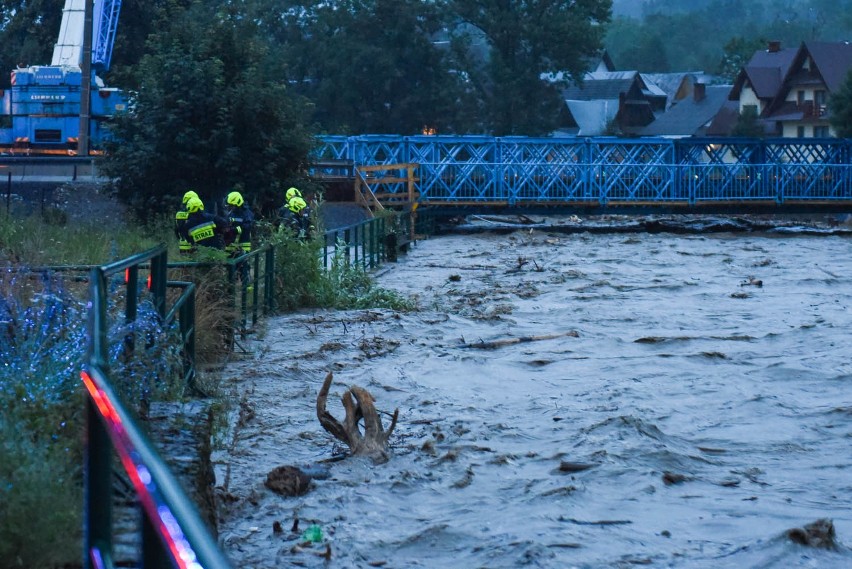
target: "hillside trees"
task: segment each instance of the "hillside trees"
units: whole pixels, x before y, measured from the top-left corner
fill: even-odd
[[[729,78],[734,64],[728,57],[737,51],[736,40],[749,44],[761,38],[781,41],[783,46],[796,47],[803,41],[840,41],[848,39],[852,30],[852,0],[754,0],[748,3],[737,0],[684,0],[679,2],[660,0],[643,4],[644,19],[618,17],[606,36],[606,47],[619,69],[642,68],[644,63],[636,57],[637,38],[650,38],[656,36],[664,40],[664,52],[670,68],[653,71],[702,71],[719,73]]]
[[[448,6],[458,19],[452,30],[454,37],[454,51],[459,65],[482,101],[485,112],[483,118],[488,131],[496,135],[537,135],[551,132],[556,128],[559,115],[564,105],[560,95],[563,83],[541,81],[542,73],[563,72],[567,80],[581,77],[590,59],[601,50],[605,23],[610,20],[611,0],[577,0],[571,3],[554,0],[527,0],[521,1],[449,0]],[[481,35],[488,49],[482,58],[477,57],[477,51],[469,48]]]
[[[252,20],[245,18],[232,3],[231,11],[214,9],[196,1],[187,9],[175,8],[158,25],[146,44],[148,52],[132,70],[140,88],[131,95],[130,112],[117,118],[114,128],[115,140],[110,144],[103,167],[106,174],[115,178],[119,195],[143,217],[175,208],[185,190],[196,189],[207,201],[208,208],[238,182],[244,184],[250,204],[281,199],[274,193],[281,184],[287,185],[303,169],[314,139],[304,124],[304,103],[267,72],[265,65],[270,48]]]

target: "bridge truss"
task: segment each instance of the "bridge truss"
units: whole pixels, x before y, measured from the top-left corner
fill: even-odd
[[[357,166],[388,166],[388,179],[394,179],[390,171],[411,164],[416,164],[415,185],[419,203],[426,205],[481,206],[688,206],[738,204],[812,204],[852,207],[852,171],[850,167],[851,139],[777,139],[687,138],[681,139],[549,138],[462,136],[395,136],[367,135],[351,137],[333,136],[321,137],[317,160],[348,161]],[[408,185],[398,177],[379,189],[383,194],[403,194],[409,192]]]

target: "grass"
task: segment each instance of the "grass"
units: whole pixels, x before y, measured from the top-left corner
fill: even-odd
[[[41,275],[34,281],[25,270],[8,270],[0,276],[0,381],[0,497],[0,567],[54,567],[79,561],[82,521],[82,487],[83,395],[79,374],[86,350],[88,307],[74,286],[65,287],[65,275]],[[131,412],[144,413],[144,402],[176,396],[180,386],[166,378],[176,378],[180,362],[175,342],[166,340],[172,332],[161,328],[151,303],[141,303],[137,320],[129,327],[118,317],[108,332],[111,365],[116,389]],[[124,341],[131,333],[138,338],[134,354],[125,354]],[[120,307],[113,307],[110,312],[120,314]]]
[[[105,225],[94,220],[82,223],[69,223],[49,217],[32,216],[24,218],[10,216],[0,212],[0,261],[5,259],[18,263],[25,263],[30,266],[102,264],[123,258],[150,248],[164,242],[173,246],[174,252],[170,251],[170,257],[177,256],[177,247],[167,220],[163,219],[152,225],[137,227],[130,225]]]

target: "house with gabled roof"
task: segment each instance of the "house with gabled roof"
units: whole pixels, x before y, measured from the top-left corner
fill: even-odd
[[[701,71],[693,72],[643,73],[641,74],[646,83],[656,85],[667,97],[666,109],[681,100],[694,96],[694,84],[710,84],[714,81],[714,77]]]
[[[571,133],[580,136],[596,136],[608,133],[612,124],[621,132],[631,133],[655,120],[655,112],[664,110],[666,102],[666,94],[653,85],[648,85],[637,71],[603,71],[598,70],[586,74],[582,83],[569,86],[562,93],[568,109],[568,120]]]
[[[847,42],[804,42],[797,48],[781,49],[779,42],[770,42],[768,49],[757,52],[739,74],[729,97],[733,101],[738,101],[739,111],[741,115],[751,106],[756,112],[767,135],[789,137],[827,137],[834,134],[830,126],[827,103],[830,95],[838,90],[847,74],[852,70],[852,46]]]

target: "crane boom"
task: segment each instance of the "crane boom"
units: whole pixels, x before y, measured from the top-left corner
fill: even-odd
[[[82,55],[84,28],[85,4],[86,0],[66,0],[57,43],[55,44],[51,66],[71,66],[80,67],[82,60]],[[94,0],[94,19],[92,49],[92,68],[97,71],[104,71],[109,70],[121,4],[121,0]]]

